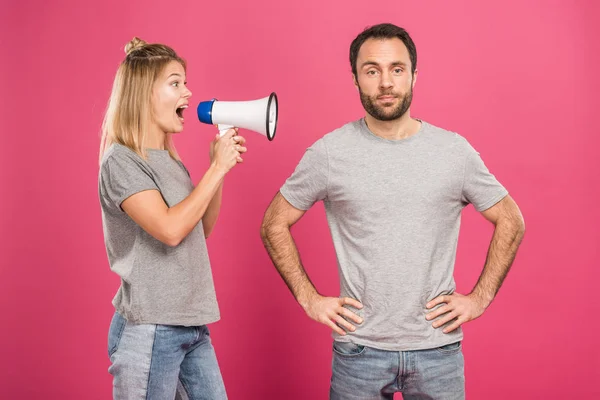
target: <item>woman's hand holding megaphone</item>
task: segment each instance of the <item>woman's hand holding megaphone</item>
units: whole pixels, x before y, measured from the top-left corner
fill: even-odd
[[[226,173],[238,163],[244,162],[243,161],[241,154],[246,152],[248,148],[244,147],[246,140],[237,134],[237,127],[229,130],[222,136],[218,133],[211,143],[209,156],[210,155],[211,164],[213,164],[219,169]]]

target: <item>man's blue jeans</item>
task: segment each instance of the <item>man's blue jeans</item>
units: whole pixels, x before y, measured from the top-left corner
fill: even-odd
[[[333,348],[332,375],[330,393],[330,400],[392,400],[394,392],[401,392],[405,400],[461,400],[465,399],[464,378],[464,361],[460,342],[432,349],[412,351],[386,351],[351,343],[334,341]]]

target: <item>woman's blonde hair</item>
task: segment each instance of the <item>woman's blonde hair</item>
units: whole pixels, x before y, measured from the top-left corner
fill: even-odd
[[[125,47],[126,56],[120,65],[116,74],[102,127],[102,135],[100,147],[100,162],[104,153],[112,143],[117,143],[126,146],[134,151],[142,157],[146,159],[146,141],[148,137],[148,130],[152,117],[152,94],[153,84],[170,62],[177,61],[186,69],[186,63],[168,46],[160,44],[148,44],[135,36]],[[166,135],[165,146],[172,158],[179,159],[170,135]]]

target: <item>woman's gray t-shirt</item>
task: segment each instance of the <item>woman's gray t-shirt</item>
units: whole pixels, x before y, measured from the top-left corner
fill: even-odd
[[[147,161],[125,146],[114,144],[103,155],[99,175],[99,192],[106,249],[111,270],[120,276],[121,284],[113,301],[116,310],[130,322],[170,325],[197,326],[217,321],[220,317],[203,229],[201,220],[196,226],[177,246],[169,246],[154,238],[133,221],[121,208],[122,201],[135,194],[147,190],[158,190],[168,207],[173,207],[187,197],[195,189],[189,174],[182,163],[172,158],[166,150],[148,150]]]

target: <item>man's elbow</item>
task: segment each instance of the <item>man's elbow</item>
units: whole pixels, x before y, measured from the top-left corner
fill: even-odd
[[[522,214],[519,213],[517,220],[517,232],[518,236],[522,239],[524,237],[526,229],[525,224],[524,218],[523,218]]]
[[[271,239],[280,232],[281,232],[285,225],[275,220],[269,219],[264,219],[261,225],[260,231],[260,235],[263,243],[267,243]]]
[[[516,242],[520,242],[524,236],[525,232],[525,222],[523,217],[520,212],[516,212],[511,215],[507,218],[503,218],[499,223],[500,225],[505,227],[504,229],[509,232]]]
[[[263,242],[264,243],[266,243],[269,233],[270,225],[264,219],[263,221],[260,228],[260,235]]]
[[[522,239],[525,233],[525,223],[524,218],[517,204],[512,199],[508,199],[511,201],[505,203],[498,214],[498,218],[495,225],[503,227],[503,230],[510,232],[513,237],[519,241]]]

